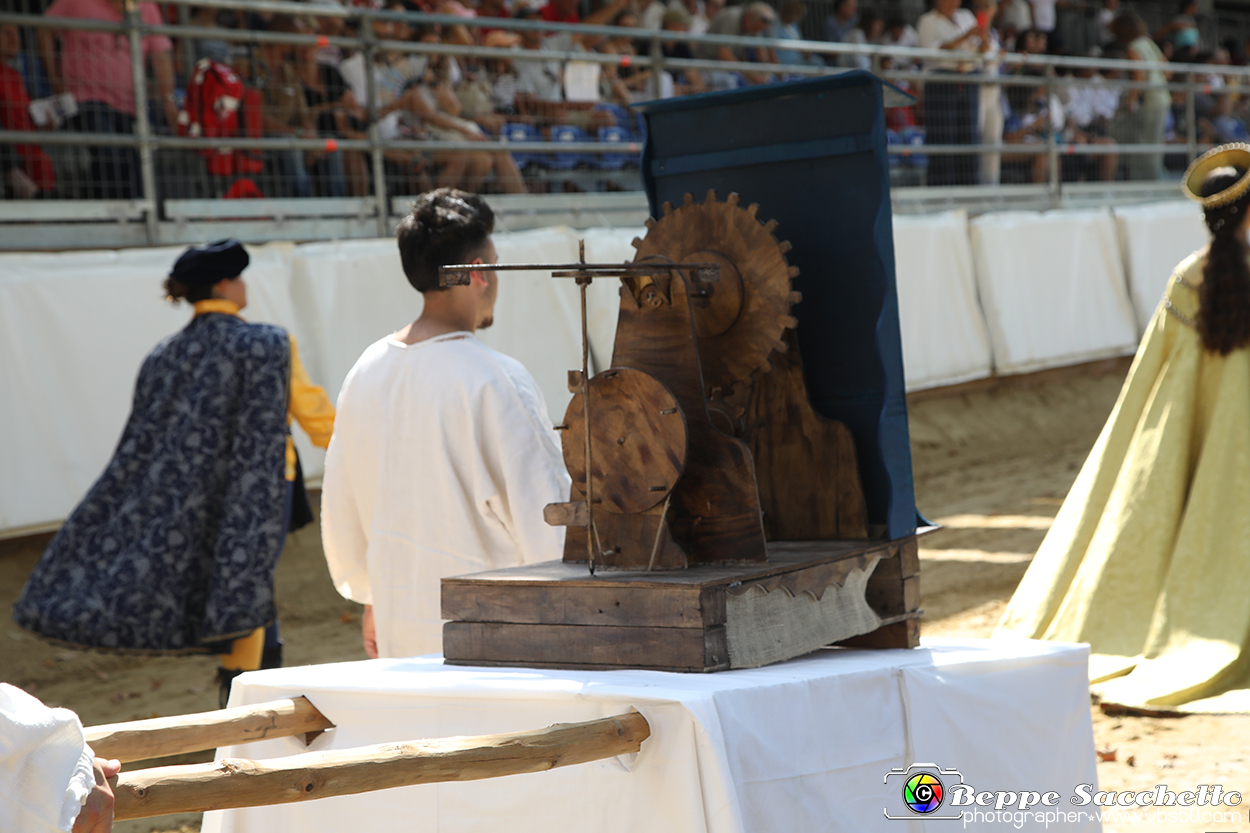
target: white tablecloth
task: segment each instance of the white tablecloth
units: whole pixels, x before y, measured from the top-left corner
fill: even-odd
[[[314,740],[309,751],[414,739],[517,731],[609,716],[635,708],[649,720],[652,733],[639,754],[538,773],[471,782],[424,785],[290,805],[206,813],[204,833],[245,833],[394,831],[542,831],[725,833],[949,829],[955,822],[886,821],[882,810],[902,785],[883,782],[889,769],[924,762],[959,770],[975,790],[1053,790],[1069,796],[1077,783],[1097,783],[1087,684],[1087,646],[1039,642],[928,639],[915,651],[826,651],[764,668],[701,675],[642,671],[566,671],[453,667],[434,657],[311,666],[249,673],[235,681],[232,706],[304,694],[338,727]],[[302,739],[286,738],[219,750],[219,757],[272,758],[307,751]],[[1097,830],[1096,822],[1067,829]]]

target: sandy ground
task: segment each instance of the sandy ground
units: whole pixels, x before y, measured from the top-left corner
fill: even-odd
[[[1114,402],[1128,364],[1120,361],[913,396],[910,407],[917,504],[945,529],[924,539],[921,551],[925,635],[988,637],[1047,529]],[[49,646],[7,624],[0,624],[0,678],[26,688],[49,703],[75,709],[87,725],[209,710],[216,707],[212,657],[138,658],[79,652]],[[1092,706],[1097,748],[1114,751],[1114,759],[1098,763],[1100,790],[1145,790],[1165,783],[1174,793],[1208,783],[1250,793],[1250,716],[1198,716],[1162,718],[1105,715]],[[363,658],[359,640],[359,607],[340,598],[331,586],[320,551],[319,532],[314,525],[291,537],[278,571],[277,590],[288,666]],[[0,609],[7,612],[46,542],[47,537],[0,543]],[[1153,833],[1157,831],[1250,831],[1250,806],[1242,805],[1240,822],[1173,822],[1123,821],[1103,827],[1109,833]],[[198,829],[198,816],[118,823],[120,833]],[[185,756],[177,761],[208,760],[207,756]]]

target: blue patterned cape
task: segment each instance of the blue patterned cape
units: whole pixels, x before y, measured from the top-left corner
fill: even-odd
[[[274,620],[273,577],[283,538],[284,475],[291,343],[284,330],[221,313],[196,316],[183,330],[161,343],[145,360],[137,380],[132,412],[109,466],[61,528],[34,569],[14,610],[14,620],[22,627],[56,641],[103,649],[180,652],[209,650],[206,643],[243,635]]]

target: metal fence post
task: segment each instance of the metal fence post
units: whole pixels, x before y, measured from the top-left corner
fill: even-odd
[[[367,100],[366,105],[369,138],[378,232],[379,237],[389,237],[389,214],[382,140],[380,134],[377,103],[377,88],[374,70],[377,51],[377,40],[373,27],[374,17],[367,12],[362,15],[360,35],[363,39],[366,91]]]
[[[1186,92],[1186,136],[1188,147],[1188,155],[1191,160],[1197,157],[1196,102],[1196,85],[1192,74],[1190,74],[1188,88]]]
[[[658,36],[653,36],[651,40],[650,47],[652,64],[651,69],[652,76],[650,85],[653,99],[659,99],[661,96],[661,75],[664,70],[664,56],[662,48],[662,42]]]
[[[132,79],[136,112],[135,126],[137,132],[141,179],[144,197],[146,203],[145,218],[148,245],[157,245],[159,233],[156,210],[157,201],[153,149],[151,140],[152,130],[149,118],[149,107],[142,41],[139,29],[141,18],[137,0],[126,0],[124,15],[130,49]]]
[[[195,57],[191,48],[183,48],[183,65],[181,68],[186,79],[190,79],[194,73]],[[190,7],[180,4],[177,8],[178,24],[181,26],[190,26]],[[184,46],[190,45],[184,39]]]
[[[1058,137],[1054,128],[1053,115],[1051,109],[1054,93],[1053,80],[1055,76],[1055,70],[1054,65],[1047,65],[1045,73],[1046,113],[1048,169],[1048,189],[1052,204],[1055,208],[1059,207],[1061,196],[1061,183],[1059,159]]]

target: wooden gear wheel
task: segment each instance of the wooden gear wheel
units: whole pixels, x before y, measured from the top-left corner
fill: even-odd
[[[719,281],[710,284],[710,298],[690,291],[690,306],[699,348],[704,390],[709,398],[723,397],[758,369],[770,370],[769,355],[775,350],[785,351],[784,332],[797,324],[789,310],[802,297],[791,289],[791,280],[799,271],[786,262],[789,242],[778,242],[773,233],[777,223],[757,220],[757,203],[741,209],[737,193],[731,193],[725,202],[718,201],[715,190],[709,190],[703,202],[696,202],[688,192],[681,207],[664,203],[661,220],[648,219],[646,239],[632,241],[637,251],[635,261],[714,262],[721,266]]]
[[[644,511],[663,501],[675,487],[685,467],[688,435],[685,417],[676,400],[664,385],[644,371],[628,368],[612,368],[590,379],[592,403],[591,438],[593,445],[593,490],[595,502],[610,511],[626,514]],[[584,490],[586,474],[584,394],[574,394],[566,411],[562,442],[564,460],[575,487]]]

